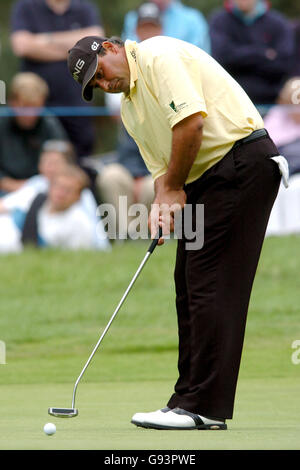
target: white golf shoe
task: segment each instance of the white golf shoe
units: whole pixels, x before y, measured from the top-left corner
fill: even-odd
[[[135,413],[132,418],[130,422],[138,426],[143,426],[144,422],[154,421],[157,420],[159,421],[160,417],[169,411],[170,411],[170,408],[166,407],[164,408],[153,412]]]
[[[136,413],[132,418],[131,422],[139,427],[167,430],[191,430],[196,429],[201,430],[223,430],[227,429],[227,425],[225,424],[225,420],[217,418],[210,418],[189,412],[180,408],[169,409],[167,408],[148,413]]]

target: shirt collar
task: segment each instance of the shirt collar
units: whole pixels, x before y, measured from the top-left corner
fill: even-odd
[[[127,40],[125,42],[125,48],[126,56],[128,61],[130,73],[130,94],[134,88],[135,88],[137,79],[138,79],[137,68],[136,56],[137,54],[137,44],[135,41]]]

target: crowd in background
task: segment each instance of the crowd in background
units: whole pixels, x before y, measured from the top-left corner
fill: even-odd
[[[88,35],[105,36],[101,12],[94,4],[84,0],[19,0],[14,3],[11,13],[11,49],[19,60],[19,68],[9,86],[8,105],[12,113],[0,120],[0,253],[20,252],[27,243],[39,247],[59,247],[67,249],[110,250],[112,240],[106,232],[102,219],[97,214],[97,204],[110,203],[116,208],[117,235],[126,233],[130,224],[129,214],[118,210],[119,196],[127,196],[128,205],[141,203],[150,208],[154,193],[153,182],[136,145],[120,123],[120,95],[106,95],[106,106],[120,128],[116,149],[109,155],[96,157],[94,153],[97,130],[91,117],[80,114],[80,109],[91,105],[82,100],[80,87],[69,74],[66,62],[68,51],[80,38]],[[278,147],[280,153],[286,157],[290,165],[291,187],[286,193],[280,190],[278,200],[271,217],[269,233],[287,233],[300,230],[300,21],[288,19],[264,0],[226,0],[208,19],[197,9],[189,7],[179,0],[154,0],[140,5],[136,10],[128,11],[123,20],[122,40],[131,39],[139,42],[158,35],[166,35],[190,42],[215,58],[245,90],[264,115],[265,126]],[[51,116],[40,112],[45,107],[73,107],[77,112],[67,116]]]

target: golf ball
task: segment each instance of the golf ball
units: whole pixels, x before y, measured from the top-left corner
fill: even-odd
[[[51,435],[55,434],[56,430],[56,426],[52,423],[46,423],[44,427],[44,430],[45,434],[50,435]]]

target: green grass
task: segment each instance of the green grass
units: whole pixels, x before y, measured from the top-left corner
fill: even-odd
[[[234,415],[227,432],[164,432],[139,429],[130,424],[131,415],[137,411],[150,411],[166,404],[177,376],[177,329],[174,302],[173,269],[175,254],[175,243],[170,241],[155,251],[111,327],[78,388],[76,404],[80,411],[80,417],[72,420],[60,420],[49,416],[46,409],[50,406],[70,406],[74,382],[112,314],[145,253],[149,243],[136,242],[114,247],[111,253],[72,253],[47,250],[40,252],[29,250],[20,255],[1,256],[0,292],[1,296],[0,339],[6,343],[6,365],[0,365],[0,449],[299,449],[299,415],[300,366],[292,363],[292,342],[300,337],[299,307],[300,303],[299,249],[300,239],[296,237],[268,238],[265,242],[251,298]],[[47,421],[54,421],[57,426],[56,436],[46,437],[41,430]]]

